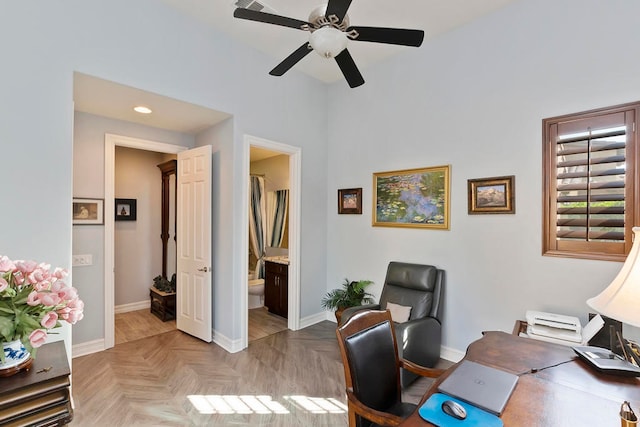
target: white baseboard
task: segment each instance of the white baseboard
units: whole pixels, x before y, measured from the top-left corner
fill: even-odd
[[[441,358],[452,362],[456,363],[463,359],[465,355],[465,353],[448,347],[442,346],[441,347]]]
[[[72,346],[72,358],[83,356],[105,350],[105,344],[104,339],[99,339],[91,341],[75,345]]]
[[[150,309],[150,299],[142,301],[131,303],[120,305],[114,307],[115,313],[116,314],[124,313],[134,311],[146,309]]]
[[[230,353],[235,353],[244,349],[241,346],[241,339],[232,340],[224,335],[214,330],[213,331],[213,342],[221,347],[225,350]]]
[[[313,315],[305,317],[300,319],[299,327],[302,329],[315,324],[319,323],[323,321],[328,320],[327,311],[322,311],[324,312],[317,313]],[[334,322],[335,320],[335,315],[334,317]]]

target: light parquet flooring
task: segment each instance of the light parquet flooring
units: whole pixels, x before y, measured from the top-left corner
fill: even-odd
[[[164,322],[158,317],[151,313],[149,309],[145,309],[122,313],[115,314],[115,343],[116,345],[171,331],[176,329],[176,320],[169,320]]]
[[[231,354],[213,343],[209,344],[176,330],[121,344],[109,350],[73,359],[72,391],[75,405],[73,426],[267,426],[271,427],[308,426],[347,426],[344,374],[335,334],[335,323],[325,321],[298,331],[286,330],[251,342],[246,350]],[[420,379],[405,391],[405,399],[417,402],[431,383],[428,379]]]
[[[122,313],[115,314],[115,345],[152,336],[171,331],[176,329],[176,320],[171,320],[164,322],[156,316],[151,313],[149,309],[145,309]],[[279,316],[269,313],[266,308],[263,307],[249,310],[248,333],[248,341],[250,342],[288,329],[287,320]]]
[[[281,317],[268,312],[267,308],[262,307],[249,310],[248,336],[249,343],[250,342],[288,329],[287,319]]]

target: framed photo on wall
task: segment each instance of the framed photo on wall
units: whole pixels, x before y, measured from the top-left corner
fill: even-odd
[[[136,199],[123,199],[115,198],[115,221],[136,221],[137,217],[136,203]]]
[[[73,198],[72,205],[72,225],[100,225],[104,224],[104,199],[82,198]]]
[[[468,214],[515,214],[515,176],[502,176],[500,177],[494,177],[468,180]]]
[[[373,173],[373,226],[449,229],[450,193],[450,165],[377,173]]]
[[[354,188],[350,189],[338,189],[338,214],[362,214],[362,188]]]

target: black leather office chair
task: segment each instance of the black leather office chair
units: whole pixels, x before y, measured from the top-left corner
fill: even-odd
[[[425,367],[433,367],[438,362],[440,355],[442,328],[441,326],[444,291],[445,272],[433,266],[398,262],[390,262],[388,268],[379,303],[348,308],[342,314],[342,323],[346,321],[357,312],[363,310],[384,310],[388,308],[390,303],[400,306],[406,317],[408,311],[408,320],[394,324],[398,343],[399,358],[408,360]],[[404,388],[416,379],[417,375],[403,369],[401,377],[401,383]]]
[[[389,311],[375,311],[369,310],[356,313],[336,330],[344,367],[348,405],[349,427],[367,427],[379,425],[394,426],[400,423],[416,409],[416,405],[401,401],[400,368],[408,369],[417,374],[434,378],[440,376],[444,370],[424,368],[399,358],[393,324]]]

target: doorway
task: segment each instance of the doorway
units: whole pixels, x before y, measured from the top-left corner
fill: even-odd
[[[300,323],[299,315],[300,311],[300,278],[299,274],[300,246],[300,206],[301,170],[301,148],[248,135],[245,134],[243,148],[243,186],[244,194],[242,198],[243,202],[243,214],[244,234],[241,238],[242,263],[241,274],[242,279],[241,293],[242,291],[241,306],[242,313],[241,336],[242,348],[247,348],[249,339],[249,309],[248,299],[249,251],[249,192],[251,149],[256,148],[288,156],[289,197],[288,218],[288,281],[287,286],[288,294],[287,299],[288,313],[286,321],[287,328],[291,330],[298,330]]]
[[[169,154],[177,154],[188,149],[187,147],[111,134],[105,134],[105,212],[114,212],[115,208],[115,146],[124,147]],[[115,346],[115,246],[115,223],[113,215],[105,215],[105,320],[105,349]],[[151,325],[155,320],[148,319]],[[158,325],[158,329],[164,327]],[[133,315],[124,317],[132,317]]]

